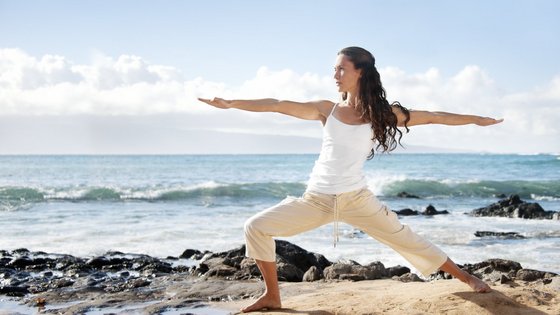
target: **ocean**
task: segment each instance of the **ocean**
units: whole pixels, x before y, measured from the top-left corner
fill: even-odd
[[[215,251],[228,250],[243,244],[243,223],[252,215],[282,200],[287,196],[301,196],[317,155],[197,155],[87,156],[72,155],[46,156],[0,156],[0,249],[10,250],[21,248],[38,251],[86,256],[100,255],[110,250],[146,254],[158,257],[178,256],[187,248]],[[467,216],[468,211],[499,201],[498,195],[518,194],[527,202],[538,202],[545,210],[560,211],[560,157],[555,155],[435,154],[378,154],[366,163],[365,170],[370,189],[393,210],[407,208],[422,211],[430,204],[441,210],[448,210],[450,215],[401,217],[401,221],[443,249],[457,263],[472,263],[491,258],[511,259],[520,262],[523,267],[560,273],[560,221]],[[323,254],[331,261],[350,259],[362,263],[381,261],[386,266],[401,265],[412,267],[392,250],[345,224],[340,225],[340,241],[334,249],[332,243],[332,223],[317,229],[286,239],[308,250]],[[521,239],[478,238],[473,234],[477,231],[517,232],[526,237]],[[396,195],[403,190],[421,199],[400,198]]]

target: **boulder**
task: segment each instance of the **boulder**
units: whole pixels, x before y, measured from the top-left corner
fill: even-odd
[[[410,273],[410,269],[408,267],[397,265],[399,266],[395,266],[387,268],[387,271],[388,277],[400,276],[406,274],[406,273]]]
[[[439,211],[431,204],[427,206],[424,212],[421,213],[424,215],[437,215],[444,214],[448,214],[450,213],[446,210]]]
[[[515,277],[517,280],[530,281],[534,281],[539,279],[543,279],[545,276],[546,272],[536,270],[528,269],[522,269],[518,270]]]
[[[389,273],[385,268],[382,263],[378,262],[373,262],[366,266],[363,266],[353,261],[347,262],[339,262],[332,265],[326,268],[325,269],[323,274],[325,279],[329,280],[334,279],[346,279],[355,281],[362,280],[371,280],[383,278],[387,277]]]
[[[420,212],[407,208],[400,210],[394,212],[398,215],[405,216],[418,215],[419,213]]]
[[[276,254],[281,257],[287,262],[294,265],[303,272],[307,271],[311,266],[315,266],[321,270],[331,265],[331,262],[326,259],[323,255],[306,251],[306,250],[296,245],[286,241],[282,240],[276,240]]]
[[[203,253],[198,250],[194,249],[187,249],[178,257],[180,258],[184,258],[189,259],[193,257],[193,256],[197,257],[201,254]]]
[[[392,279],[403,282],[425,282],[419,276],[413,273],[407,273],[400,276],[394,276]]]
[[[278,256],[277,263],[277,268],[278,280],[282,281],[295,282],[301,282],[303,278],[304,272],[295,265],[290,263]]]
[[[315,266],[312,266],[304,273],[302,281],[309,282],[317,281],[321,279],[322,279],[322,274],[319,269]]]

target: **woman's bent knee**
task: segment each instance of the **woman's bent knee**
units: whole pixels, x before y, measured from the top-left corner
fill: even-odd
[[[263,229],[262,220],[258,218],[260,217],[254,216],[245,221],[244,226],[244,233],[247,235],[263,234],[264,233]]]

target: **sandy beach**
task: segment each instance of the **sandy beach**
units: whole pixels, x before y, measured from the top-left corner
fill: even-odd
[[[337,282],[291,283],[281,283],[281,290],[283,301],[283,308],[279,310],[256,312],[251,314],[325,314],[436,314],[556,314],[560,314],[560,278],[556,277],[553,282],[547,285],[521,282],[492,285],[493,293],[479,294],[472,292],[464,284],[457,280],[439,280],[425,283],[417,282],[404,283],[392,280],[372,280],[356,282],[341,281]],[[234,312],[248,303],[248,299],[240,301],[213,303],[214,307]]]
[[[436,280],[428,282],[413,282],[405,283],[391,279],[371,280],[353,282],[349,281],[323,280],[315,282],[281,282],[280,286],[283,299],[283,309],[255,312],[250,314],[313,314],[317,315],[398,314],[505,314],[509,315],[522,314],[560,314],[560,277],[554,277],[550,283],[537,282],[514,281],[504,284],[491,284],[493,292],[484,294],[471,292],[467,286],[457,280]],[[13,299],[11,303],[0,301],[0,315],[31,314],[155,314],[177,315],[181,314],[206,315],[215,315],[238,314],[241,308],[251,303],[253,299],[261,294],[264,285],[258,280],[227,280],[211,278],[201,278],[197,279],[177,275],[158,278],[148,291],[133,291],[113,293],[91,290],[68,292],[57,290],[27,297],[17,302]],[[40,298],[46,303],[41,306],[36,305]]]

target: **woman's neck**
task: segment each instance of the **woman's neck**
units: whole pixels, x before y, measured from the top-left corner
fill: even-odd
[[[346,99],[344,102],[344,104],[355,109],[356,109],[358,102],[357,94],[353,94],[349,92],[347,92]]]

